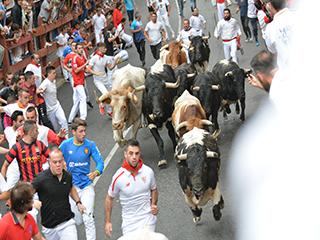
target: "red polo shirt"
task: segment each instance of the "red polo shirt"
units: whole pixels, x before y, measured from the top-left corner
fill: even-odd
[[[87,61],[85,57],[86,56],[83,56],[75,55],[72,60],[72,71],[73,83],[73,87],[75,87],[79,85],[84,85],[85,83],[85,71],[84,69],[77,73],[75,71],[76,68],[83,66],[86,62]]]
[[[27,214],[25,218],[25,223],[24,227],[21,226],[15,214],[11,212],[8,212],[0,221],[0,239],[3,240],[29,240],[39,232],[38,227],[35,221],[31,215]]]
[[[115,27],[116,27],[120,24],[123,17],[123,15],[121,11],[119,9],[115,8],[113,12],[113,22]]]

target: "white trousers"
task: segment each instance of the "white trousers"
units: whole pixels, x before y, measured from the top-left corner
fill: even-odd
[[[224,13],[223,13],[225,8],[225,4],[223,3],[217,3],[217,9],[218,21],[219,21],[224,18]]]
[[[95,34],[96,44],[100,42],[104,42],[104,37],[102,31],[103,30],[94,30]]]
[[[159,15],[159,20],[165,27],[165,29],[167,37],[168,39],[168,34],[166,28],[169,28],[170,32],[171,30],[172,37],[175,33],[173,29],[170,24],[169,19],[170,18],[166,15],[160,15],[159,13],[158,17]]]
[[[3,191],[8,191],[13,188],[20,179],[20,172],[17,160],[15,158],[8,167],[6,175],[7,180],[7,184],[6,186],[7,188]]]
[[[46,240],[76,240],[78,239],[77,235],[77,231],[74,219],[71,219],[58,225],[54,228],[46,228],[42,226],[42,231],[44,235]]]
[[[79,109],[80,111],[80,117],[82,120],[86,120],[87,115],[87,111],[86,96],[85,89],[83,85],[79,85],[75,87],[73,87],[73,104],[69,117],[68,122],[72,122],[76,115],[78,111]]]
[[[93,185],[92,184],[82,189],[81,189],[75,186],[79,196],[83,205],[86,209],[85,213],[81,215],[81,214],[78,209],[75,202],[70,198],[70,202],[71,208],[75,215],[75,220],[77,225],[84,223],[85,227],[86,237],[87,240],[95,240],[96,238],[96,231],[94,218],[93,213],[94,215],[94,206],[95,194]]]
[[[48,117],[52,124],[54,128],[55,132],[59,132],[60,128],[64,128],[68,133],[68,125],[66,117],[64,111],[59,103],[57,108],[54,110],[47,113],[48,115]]]
[[[227,42],[223,42],[223,46],[224,50],[225,59],[229,60],[231,58],[234,62],[238,63],[236,54],[237,50],[237,42],[235,38],[234,40]]]
[[[154,232],[155,228],[154,230],[153,226],[147,226],[143,228],[133,232],[131,232],[117,239],[120,240],[139,240],[143,239],[150,240],[167,240],[169,239],[165,236],[163,234]]]
[[[63,67],[64,63],[63,64],[64,58],[62,57],[60,57],[60,64],[65,81],[66,80],[69,78],[70,81],[70,76],[71,74]]]

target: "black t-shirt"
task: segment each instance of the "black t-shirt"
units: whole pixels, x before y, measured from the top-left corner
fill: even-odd
[[[6,100],[10,97],[8,96],[13,96],[17,97],[17,93],[15,91],[10,88],[12,87],[5,87],[1,89],[0,92],[0,97],[5,100],[8,101]]]
[[[107,31],[105,36],[105,40],[106,48],[107,48],[106,55],[110,56],[114,56],[113,40],[112,42],[110,42],[108,40],[108,38],[112,38],[113,36],[111,32],[109,31]]]
[[[53,175],[50,169],[47,169],[37,175],[32,184],[37,193],[38,193],[39,199],[42,203],[41,212],[41,217],[42,225],[47,228],[53,228],[60,224],[69,220],[73,218],[74,214],[71,210],[69,200],[69,196],[72,186],[72,175],[64,170],[63,171],[63,176],[60,182],[57,177]]]

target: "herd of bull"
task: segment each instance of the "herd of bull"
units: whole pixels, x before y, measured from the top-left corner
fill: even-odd
[[[129,64],[114,72],[112,90],[99,97],[99,102],[109,104],[113,109],[112,124],[115,141],[122,147],[126,142],[123,136],[124,129],[132,125],[132,138],[136,138],[137,132],[142,125],[142,120],[146,123],[156,141],[159,151],[158,167],[165,167],[167,163],[164,152],[164,144],[158,130],[165,125],[175,150],[175,158],[177,163],[180,184],[185,196],[186,202],[191,209],[194,222],[199,222],[202,211],[201,207],[211,200],[214,204],[212,209],[215,220],[219,220],[224,203],[219,187],[220,152],[216,140],[220,132],[218,121],[218,112],[222,110],[225,117],[231,112],[230,104],[235,103],[237,112],[241,120],[245,121],[245,82],[246,72],[235,63],[229,60],[222,60],[215,64],[211,72],[207,71],[210,51],[207,41],[208,37],[194,37],[188,49],[191,64],[187,63],[185,48],[181,42],[174,42],[162,47],[159,60],[151,67],[148,73],[143,69]]]

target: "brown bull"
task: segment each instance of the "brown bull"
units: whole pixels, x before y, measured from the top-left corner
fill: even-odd
[[[201,128],[205,128],[213,123],[206,119],[206,114],[204,110],[201,105],[200,101],[195,97],[190,94],[186,89],[181,96],[177,99],[175,103],[175,107],[174,111],[172,115],[172,123],[175,130],[178,136],[181,137],[187,132],[191,131],[194,127]]]
[[[164,59],[162,59],[163,63],[170,65],[173,69],[184,63],[187,63],[187,56],[185,51],[181,42],[173,41],[161,48],[161,52],[165,51],[167,52],[163,55],[164,57]]]

